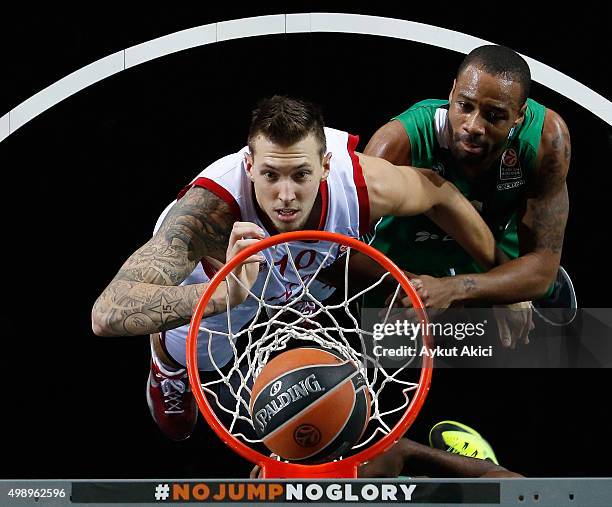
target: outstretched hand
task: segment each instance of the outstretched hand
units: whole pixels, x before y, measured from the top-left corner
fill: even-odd
[[[265,260],[264,256],[259,252],[249,257],[233,269],[231,274],[227,276],[227,292],[229,295],[229,303],[232,308],[244,302],[247,298],[249,293],[249,289],[253,286],[258,276],[260,263]],[[263,230],[256,224],[249,222],[235,222],[230,235],[228,246],[226,253],[226,263],[243,250],[264,238],[265,234]],[[217,271],[222,265],[218,261],[208,258],[207,259]],[[219,290],[223,290],[221,285]]]
[[[530,302],[523,302],[519,303],[506,305],[494,305],[493,309],[497,323],[502,347],[506,348],[515,349],[518,344],[524,345],[529,344],[529,332],[535,328],[533,320],[533,314]]]
[[[426,275],[419,275],[418,277],[411,280],[411,284],[416,290],[423,303],[428,310],[443,311],[450,307],[453,303],[454,292],[453,277],[448,277],[438,278]]]
[[[439,314],[444,312],[451,304],[450,293],[446,288],[442,279],[424,275],[411,275],[410,283],[417,293],[426,308],[427,315],[432,318]],[[416,321],[420,318],[413,308],[412,302],[410,298],[403,290],[400,295],[396,300],[393,307],[404,309],[400,312],[393,312],[393,315],[401,315],[407,319]],[[385,305],[390,305],[393,295],[392,293],[387,299]],[[380,315],[386,314],[386,308]]]
[[[234,306],[243,302],[248,296],[248,290],[252,287],[256,280],[259,272],[259,265],[266,259],[260,252],[249,257],[242,263],[237,266],[232,272],[236,278],[232,277],[231,275],[227,277],[230,300],[230,305]],[[236,222],[233,226],[226,255],[226,263],[240,252],[249,246],[264,238],[265,235],[263,230],[255,224],[250,222]]]

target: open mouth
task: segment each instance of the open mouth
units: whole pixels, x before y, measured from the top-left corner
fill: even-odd
[[[275,212],[279,220],[283,222],[289,222],[293,221],[300,211],[295,209],[281,208],[283,209],[276,209]]]

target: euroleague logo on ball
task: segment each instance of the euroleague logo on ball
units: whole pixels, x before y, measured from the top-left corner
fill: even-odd
[[[321,434],[319,430],[314,426],[310,424],[303,424],[296,428],[293,436],[296,443],[302,447],[314,447],[320,442],[321,438]]]

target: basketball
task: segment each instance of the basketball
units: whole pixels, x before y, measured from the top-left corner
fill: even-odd
[[[255,431],[269,449],[283,459],[305,463],[315,463],[332,460],[344,454],[356,444],[366,428],[370,413],[370,397],[365,380],[354,362],[342,357],[335,352],[312,347],[305,347],[287,351],[275,357],[266,364],[254,383],[251,395],[250,410]]]

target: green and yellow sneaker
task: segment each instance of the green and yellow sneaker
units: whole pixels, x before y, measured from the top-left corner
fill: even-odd
[[[477,432],[473,429],[463,424],[453,421],[443,421],[434,425],[431,430],[429,436],[429,442],[431,447],[445,451],[469,457],[488,460],[498,465],[499,464],[492,448],[488,442]]]

